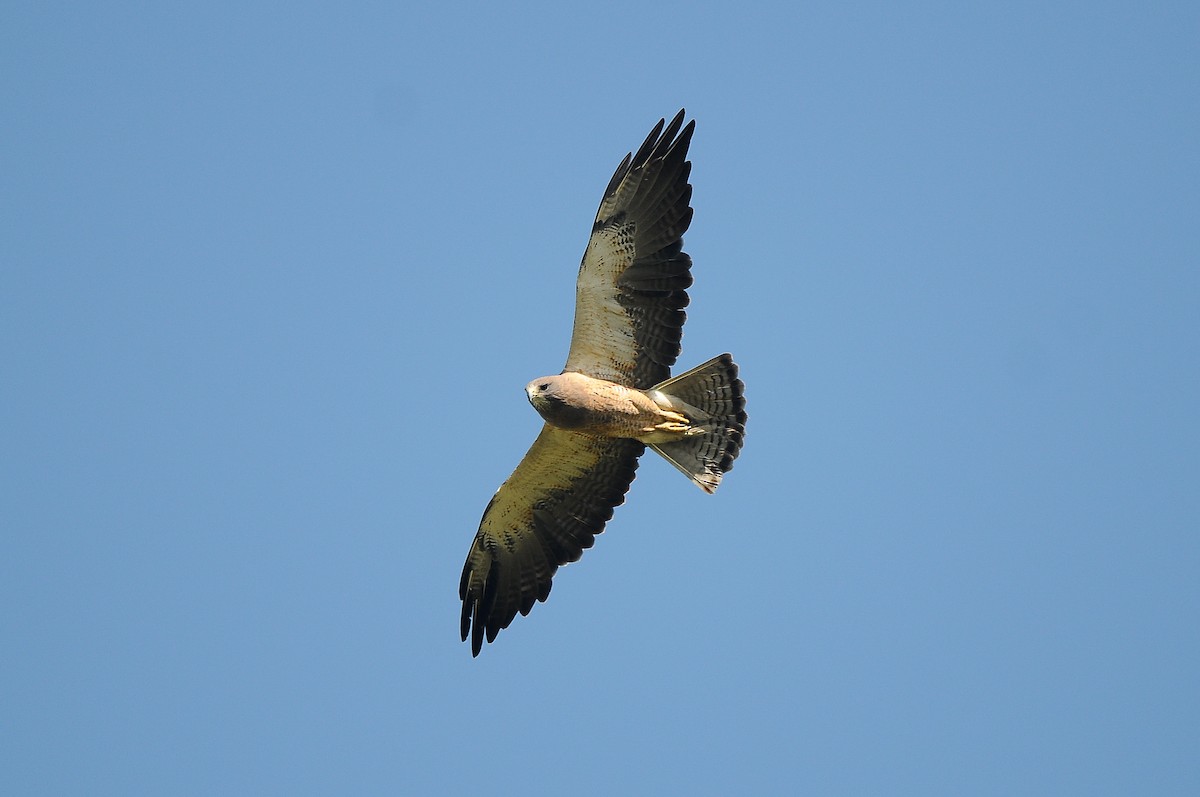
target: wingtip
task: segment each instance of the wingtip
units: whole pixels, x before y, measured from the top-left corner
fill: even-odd
[[[480,616],[479,607],[480,600],[475,602],[475,608],[472,619],[473,623],[471,636],[472,654],[473,658],[478,656],[482,648],[484,633],[484,619]]]

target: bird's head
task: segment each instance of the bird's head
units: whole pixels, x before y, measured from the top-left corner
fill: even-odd
[[[569,388],[560,375],[542,377],[529,382],[525,389],[528,399],[532,405],[545,420],[552,425],[567,429],[578,428],[584,421],[583,412],[569,401]]]
[[[556,377],[546,376],[533,380],[526,385],[525,390],[528,399],[533,406],[541,412],[542,408],[554,403],[561,403],[562,397],[557,389]]]

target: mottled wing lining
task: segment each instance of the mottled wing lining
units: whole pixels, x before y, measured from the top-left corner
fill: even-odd
[[[687,289],[692,283],[690,258],[682,249],[682,236],[692,221],[690,174],[691,163],[686,160],[695,121],[683,126],[683,110],[665,127],[661,120],[634,155],[627,155],[612,177],[601,203],[578,276],[576,313],[571,348],[564,371],[577,371],[637,388],[648,388],[665,379],[678,356],[688,297]]]
[[[632,440],[594,438],[545,426],[525,457],[489,503],[464,566],[459,591],[463,603],[460,628],[464,642],[470,635],[473,655],[478,656],[485,638],[489,642],[519,614],[527,615],[537,601],[547,600],[557,566],[578,560],[611,518],[615,507],[622,504],[645,446]]]

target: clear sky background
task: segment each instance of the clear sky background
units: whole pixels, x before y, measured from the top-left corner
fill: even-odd
[[[0,634],[0,792],[13,795],[764,794],[1200,794],[1200,8],[1194,3],[921,3],[208,4],[6,3],[0,13]],[[717,496],[709,498],[652,455],[594,550],[558,573],[553,594],[474,659],[458,638],[459,572],[485,505],[541,426],[521,391],[527,379],[560,370],[568,345],[575,273],[599,196],[623,154],[682,106],[698,121],[692,152],[695,219],[686,239],[695,278],[681,367],[733,351],[748,388],[748,444]]]

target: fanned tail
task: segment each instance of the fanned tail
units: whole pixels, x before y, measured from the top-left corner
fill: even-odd
[[[745,411],[744,385],[738,377],[738,367],[727,352],[645,391],[655,400],[687,416],[695,432],[670,441],[649,443],[652,448],[707,493],[715,492],[724,474],[730,470],[743,445],[747,415]]]

